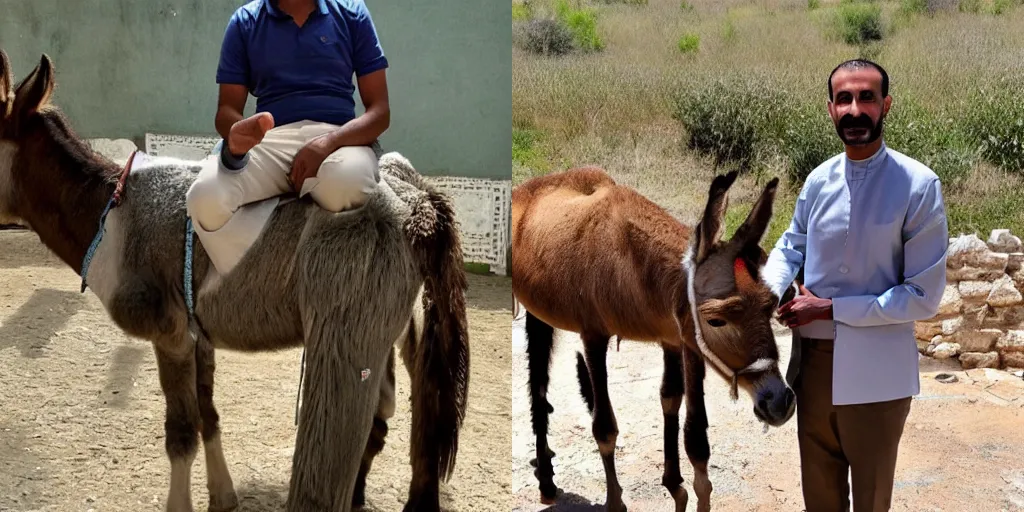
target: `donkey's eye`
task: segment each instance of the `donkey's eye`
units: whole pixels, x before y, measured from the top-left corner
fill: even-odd
[[[709,319],[707,322],[710,326],[718,328],[718,327],[722,327],[726,325],[726,321],[719,319],[715,318],[713,319]]]

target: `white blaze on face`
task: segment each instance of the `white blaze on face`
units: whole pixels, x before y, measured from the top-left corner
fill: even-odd
[[[17,221],[11,212],[14,200],[13,181],[12,175],[14,162],[17,151],[17,147],[14,143],[6,141],[0,141],[0,223],[5,223]]]

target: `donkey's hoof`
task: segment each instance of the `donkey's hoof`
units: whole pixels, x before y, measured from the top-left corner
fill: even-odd
[[[211,495],[208,507],[208,512],[230,512],[235,510],[238,506],[238,501],[237,494],[233,491],[230,493],[219,496]]]
[[[414,498],[407,502],[403,509],[403,512],[440,512],[439,497],[436,494],[428,498]]]

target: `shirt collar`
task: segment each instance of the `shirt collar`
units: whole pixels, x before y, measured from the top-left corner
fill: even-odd
[[[279,18],[288,18],[289,15],[277,7],[277,0],[263,0],[263,3],[268,13],[273,16]],[[326,4],[326,0],[317,0],[317,11],[321,14],[325,15],[328,14],[328,9]]]
[[[878,169],[885,163],[887,154],[887,146],[883,140],[879,149],[871,156],[862,160],[853,160],[844,154],[844,158],[846,167],[849,171],[855,171],[866,172]]]

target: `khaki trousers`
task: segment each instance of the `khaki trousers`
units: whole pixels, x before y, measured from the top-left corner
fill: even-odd
[[[801,463],[802,485],[806,512],[830,512],[849,511],[850,480],[852,480],[853,512],[881,512],[890,510],[898,448],[911,405],[912,397],[878,403],[832,406],[833,341],[804,338],[798,342],[800,352],[799,371],[796,381],[798,435]]]
[[[249,151],[250,162],[240,172],[232,172],[222,169],[218,154],[209,158],[188,193],[188,214],[206,231],[216,231],[228,222],[234,212],[243,205],[291,192],[293,188],[289,175],[294,157],[311,139],[337,129],[336,125],[307,121],[302,121],[271,128],[260,143]],[[321,207],[333,212],[337,212],[361,206],[376,187],[379,179],[377,157],[370,146],[341,147],[325,159],[315,177],[307,178],[299,195],[310,194]]]
[[[223,274],[229,273],[256,239],[277,202],[269,202],[245,209],[241,207],[292,192],[294,188],[289,176],[294,157],[311,139],[337,129],[337,125],[308,121],[302,121],[275,127],[267,132],[263,140],[248,153],[249,161],[240,171],[231,171],[223,167],[218,151],[205,159],[198,177],[187,193],[187,210],[197,233],[218,271]],[[306,179],[298,196],[311,195],[315,202],[328,211],[337,212],[358,208],[364,204],[379,182],[378,158],[373,148],[368,146],[341,147],[325,159],[315,176]]]

